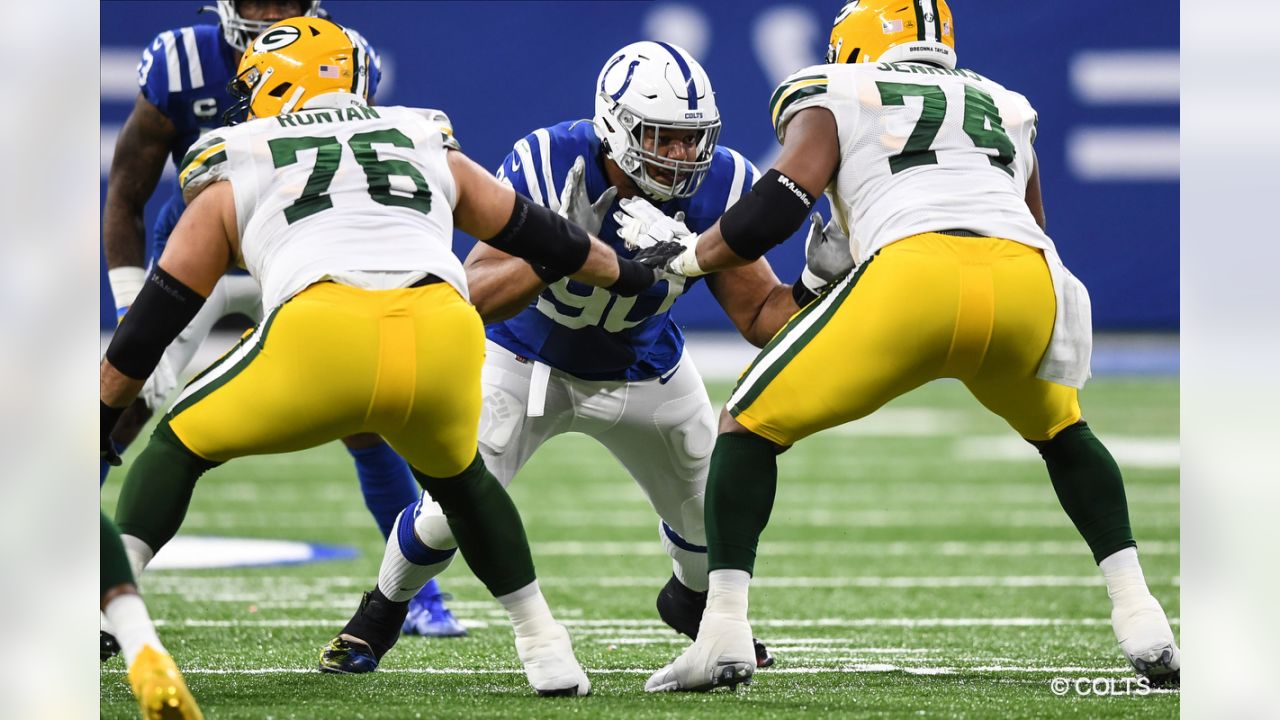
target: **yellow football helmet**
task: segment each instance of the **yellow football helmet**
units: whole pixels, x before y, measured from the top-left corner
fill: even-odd
[[[849,0],[843,7],[835,19],[826,58],[826,63],[897,62],[911,60],[932,62],[954,70],[956,65],[953,17],[946,0]]]
[[[312,17],[294,17],[273,24],[253,41],[242,56],[236,76],[230,83],[229,90],[239,100],[223,117],[229,124],[239,120],[269,117],[299,109],[315,96],[337,92],[351,93],[368,102],[368,59],[361,45],[343,28],[328,20]]]

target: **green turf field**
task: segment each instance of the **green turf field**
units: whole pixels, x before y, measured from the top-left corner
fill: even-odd
[[[1057,502],[1038,455],[952,382],[939,382],[900,399],[867,420],[809,439],[781,457],[778,499],[762,544],[751,597],[753,628],[779,659],[744,693],[647,696],[642,690],[645,677],[677,654],[685,642],[657,620],[653,599],[670,574],[670,562],[657,540],[657,521],[642,495],[607,452],[582,435],[556,438],[530,462],[512,488],[530,537],[543,589],[559,618],[567,624],[595,689],[588,699],[539,699],[522,675],[503,613],[458,558],[440,583],[457,598],[450,606],[472,629],[462,640],[403,639],[371,676],[330,676],[313,671],[321,646],[338,631],[375,578],[384,545],[362,503],[350,460],[338,443],[300,454],[240,460],[208,473],[198,488],[183,533],[300,540],[357,546],[359,559],[285,567],[148,573],[141,585],[161,633],[209,718],[378,718],[697,717],[738,712],[745,717],[872,717],[1021,718],[1177,717],[1177,692],[1103,697],[1056,696],[1049,686],[1054,677],[1114,678],[1120,691],[1129,673],[1109,627],[1109,600],[1092,560]],[[1086,417],[1125,471],[1132,518],[1149,583],[1176,625],[1179,613],[1178,386],[1176,378],[1094,380],[1083,394]],[[118,657],[102,666],[102,718],[137,717]],[[110,513],[123,476],[116,470],[103,493]],[[729,387],[716,385],[712,400],[723,401]]]

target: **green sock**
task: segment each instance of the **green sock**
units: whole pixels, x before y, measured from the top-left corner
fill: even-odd
[[[413,470],[415,476],[423,487],[442,508],[460,551],[473,572],[494,596],[506,595],[532,583],[536,576],[528,543],[518,511],[503,487],[487,469],[478,452],[473,463],[459,475],[446,478],[434,478]]]
[[[171,430],[167,422],[162,422],[151,436],[146,447],[131,467],[122,487],[115,518],[121,532],[139,538],[154,551],[159,551],[177,532],[185,516],[197,480],[207,470],[220,464],[200,458],[186,448]]]
[[[122,585],[134,585],[135,581],[120,535],[120,531],[105,513],[100,511],[101,520],[100,543],[100,582],[102,595],[112,588]]]
[[[759,538],[768,522],[774,501],[777,483],[776,446],[767,440],[751,433],[723,433],[718,437],[711,459],[706,495],[705,515],[708,544],[708,570],[737,569],[752,572]]]
[[[1065,429],[1049,441],[1033,442],[1044,459],[1054,488],[1062,506],[1093,552],[1096,563],[1119,550],[1136,545],[1131,529],[1122,477],[1117,464],[1107,449],[1093,434],[1085,422],[1081,421]]]

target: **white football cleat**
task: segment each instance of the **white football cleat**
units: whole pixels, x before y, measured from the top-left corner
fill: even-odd
[[[651,676],[644,685],[647,692],[695,691],[710,691],[722,686],[735,689],[738,684],[749,684],[756,667],[756,658],[750,625],[745,619],[708,611],[704,612],[696,641],[674,661]]]
[[[516,638],[516,649],[530,684],[540,696],[587,696],[592,688],[589,679],[574,655],[569,634],[563,626],[557,623],[547,631],[536,635]]]
[[[1180,680],[1180,651],[1164,610],[1154,596],[1148,595],[1144,598],[1114,606],[1112,613],[1113,629],[1123,653],[1139,674],[1147,678],[1154,687],[1178,685]]]

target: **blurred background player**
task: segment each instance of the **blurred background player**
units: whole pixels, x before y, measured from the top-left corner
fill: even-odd
[[[574,281],[485,244],[476,244],[465,263],[472,301],[488,324],[479,448],[486,464],[505,487],[540,446],[556,435],[575,431],[594,437],[620,461],[643,491],[660,518],[660,540],[673,561],[673,574],[657,598],[658,613],[670,627],[694,639],[706,599],[707,573],[702,501],[714,433],[714,413],[701,376],[684,348],[684,339],[670,309],[691,284],[681,277],[668,277],[634,298]],[[759,171],[738,152],[715,142],[722,126],[708,74],[687,51],[666,43],[644,41],[625,46],[611,56],[598,76],[594,120],[574,120],[535,130],[517,143],[497,174],[523,196],[558,213],[625,252],[613,212],[621,199],[648,197],[667,215],[683,217],[690,227],[706,229],[752,187]],[[780,283],[764,258],[707,278],[709,288],[743,337],[762,347],[814,291]],[[828,280],[806,273],[815,289],[852,268],[846,244],[829,243],[822,252],[836,251],[819,270]],[[323,662],[344,673],[374,670],[380,658],[344,650],[339,656],[327,651]],[[398,533],[387,549],[411,559],[418,552],[412,534]],[[439,512],[427,501],[406,511],[400,522],[408,525],[421,513]],[[754,648],[760,666],[773,663],[763,643]]]
[[[130,686],[139,703],[143,720],[199,720],[203,717],[178,668],[158,638],[154,625],[138,592],[118,530],[106,514],[102,512],[100,542],[101,609],[115,630],[115,638],[123,648]]]
[[[849,232],[858,270],[788,323],[742,375],[723,413],[708,482],[706,512],[711,590],[697,640],[674,662],[653,675],[645,686],[650,691],[701,690],[748,681],[755,668],[747,610],[748,589],[760,534],[768,522],[777,486],[776,454],[809,435],[868,415],[888,401],[934,379],[959,378],[979,401],[1040,451],[1061,505],[1090,547],[1112,599],[1112,625],[1124,656],[1154,685],[1178,683],[1181,656],[1164,610],[1148,589],[1138,560],[1122,478],[1116,462],[1081,417],[1078,392],[1090,375],[1091,313],[1087,291],[1063,266],[1045,226],[1034,143],[1038,116],[1025,97],[956,64],[953,18],[945,0],[867,0],[847,3],[835,19],[826,64],[805,68],[785,80],[772,97],[770,111],[782,151],[772,170],[708,232],[685,236],[689,249],[663,267],[690,277],[748,263],[785,239],[802,223],[815,197],[827,188],[834,214]],[[635,218],[634,228],[666,226],[656,237],[665,240],[675,233],[668,218]]]
[[[101,366],[102,458],[119,464],[108,434],[178,332],[187,325],[229,267],[244,265],[263,288],[264,320],[188,386],[156,429],[125,479],[124,496],[151,498],[150,504],[120,503],[121,525],[157,551],[177,532],[200,474],[236,457],[303,450],[354,432],[376,432],[409,458],[415,476],[441,505],[450,532],[474,573],[508,610],[529,681],[540,694],[588,695],[591,686],[574,656],[567,631],[554,620],[538,586],[520,518],[504,489],[486,469],[477,449],[483,340],[482,322],[467,298],[466,273],[450,249],[455,221],[459,229],[559,271],[633,295],[653,285],[658,273],[618,255],[581,229],[522,199],[460,153],[446,117],[436,111],[366,105],[368,60],[356,36],[321,18],[283,20],[264,31],[241,60],[234,87],[250,122],[210,133],[186,154],[179,177],[188,208],[114,336]],[[426,579],[407,594],[399,587],[378,587],[366,595],[350,630],[359,630],[362,614],[399,614],[389,641],[394,642],[410,598]],[[433,550],[438,568],[449,564],[455,549]]]
[[[103,220],[105,256],[118,315],[123,315],[141,287],[147,268],[156,261],[185,206],[179,191],[163,207],[150,234],[144,242],[144,209],[170,156],[176,166],[200,135],[223,125],[234,103],[227,86],[247,45],[273,22],[294,16],[324,17],[319,0],[220,0],[211,10],[218,14],[218,25],[200,24],[161,32],[144,52],[138,68],[140,92],[119,137],[109,176]],[[256,323],[262,318],[261,291],[251,276],[238,271],[225,275],[192,323],[178,336],[113,434],[119,453],[132,442],[155,410],[163,408],[183,377],[184,370],[219,319],[237,313]],[[420,494],[406,464],[378,436],[365,434],[342,439],[354,461],[364,499],[385,539],[398,512]],[[467,632],[444,605],[446,597],[433,581],[415,598],[403,629],[406,633],[438,637],[463,636]],[[373,99],[381,74],[378,55],[358,33],[350,29],[368,60],[367,93]],[[125,546],[135,555],[142,551],[140,543],[126,533]],[[114,654],[114,645],[104,633],[102,653],[105,658]],[[107,465],[101,467],[104,482]]]

